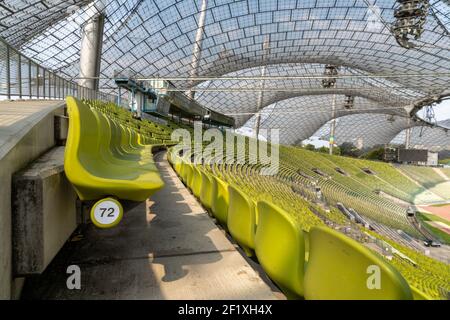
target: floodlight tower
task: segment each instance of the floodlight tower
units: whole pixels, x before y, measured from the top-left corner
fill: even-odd
[[[322,81],[322,86],[325,88],[333,89],[336,87],[336,83],[338,74],[339,67],[334,65],[326,65],[325,68],[324,77]],[[336,101],[337,97],[336,94],[333,94],[332,103],[332,118],[330,131],[329,148],[330,155],[333,155],[333,150],[335,137],[336,121]]]

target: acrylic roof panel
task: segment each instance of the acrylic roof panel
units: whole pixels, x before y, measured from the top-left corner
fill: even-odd
[[[341,65],[340,74],[354,76],[350,78],[339,78],[336,89],[323,90],[318,79],[302,79],[265,82],[265,87],[272,89],[264,93],[262,108],[269,108],[274,104],[288,105],[296,97],[319,96],[328,104],[332,94],[336,93],[341,102],[345,94],[355,95],[357,104],[355,112],[366,112],[364,105],[369,104],[390,113],[403,113],[398,107],[407,105],[430,94],[438,94],[448,89],[450,69],[450,2],[445,0],[430,0],[431,6],[423,35],[416,41],[417,47],[408,50],[399,46],[390,30],[394,17],[395,0],[252,0],[246,1],[224,0],[208,0],[201,58],[198,65],[198,76],[259,76],[261,65],[267,65],[268,76],[321,75],[325,64]],[[201,0],[105,0],[101,1],[75,0],[5,0],[0,3],[0,36],[34,60],[70,78],[77,78],[79,71],[80,28],[85,22],[98,12],[106,13],[101,72],[101,88],[106,91],[114,91],[115,85],[111,78],[116,70],[129,70],[141,77],[185,77],[192,74],[192,55],[201,4]],[[197,92],[196,99],[212,109],[235,115],[238,123],[243,125],[258,109],[258,93],[254,90],[261,84],[256,80],[215,80],[204,82],[176,82],[180,90],[195,85],[198,89],[211,88],[217,91]],[[267,123],[290,128],[311,118],[317,123],[326,120],[304,107],[304,116],[288,117],[276,114],[277,107]],[[305,133],[299,132],[298,138],[291,134],[286,140],[298,140]],[[237,87],[250,89],[246,91],[231,90]],[[387,79],[378,75],[391,75]]]
[[[336,143],[339,145],[345,142],[350,142],[359,148],[370,148],[377,145],[382,145],[390,143],[400,132],[415,125],[409,122],[407,118],[402,117],[398,117],[382,114],[356,114],[341,117],[337,119],[335,138]],[[330,131],[330,123],[327,123],[315,133],[314,136],[318,136],[329,137]]]
[[[443,29],[449,25],[449,7],[445,2],[434,0],[435,15],[429,17],[418,49],[411,50],[402,49],[396,42],[387,27],[393,20],[394,0],[372,1],[374,7],[378,7],[381,19],[378,24],[371,24],[370,16],[375,14],[369,0],[345,1],[334,0],[330,1],[252,0],[248,1],[210,0],[208,4],[201,62],[199,67],[201,75],[220,75],[266,63],[306,62],[333,63],[375,73],[416,72],[445,72],[449,70],[450,54],[450,39]],[[58,58],[70,46],[80,47],[79,41],[72,41],[79,36],[79,28],[97,9],[107,14],[107,24],[105,30],[103,70],[110,69],[110,65],[116,65],[118,69],[129,68],[142,76],[163,75],[185,75],[190,72],[193,46],[197,24],[200,1],[188,0],[183,1],[121,0],[102,1],[18,0],[6,0],[0,22],[3,27],[0,35],[13,45],[23,48],[25,52],[38,59],[41,52],[51,49],[54,59],[43,61],[45,66],[64,70],[77,59],[67,61]],[[397,79],[413,89],[441,89],[445,80],[430,77],[426,79]],[[262,45],[267,40],[269,44],[269,52],[265,53]],[[75,6],[82,8],[70,15]],[[70,40],[65,39],[68,33],[72,34]],[[136,65],[136,59],[145,63]]]
[[[377,110],[383,110],[388,113],[407,115],[404,106],[418,98],[417,93],[413,91],[398,87],[396,83],[386,80],[373,80],[369,78],[342,78],[335,89],[324,89],[321,84],[322,79],[316,77],[322,75],[324,66],[319,64],[278,64],[265,67],[265,75],[269,80],[264,80],[264,91],[261,106],[262,110],[274,103],[289,99],[289,101],[282,104],[288,104],[296,106],[306,103],[304,110],[298,113],[299,117],[305,116],[314,117],[315,115],[309,113],[309,107],[313,100],[315,104],[327,103],[321,106],[327,109],[331,109],[325,106],[331,106],[332,94],[338,94],[337,108],[342,109],[345,95],[365,98],[363,104],[370,102],[378,104]],[[253,89],[261,87],[261,80],[256,79],[261,73],[261,67],[242,70],[228,74],[220,80],[207,81],[198,86],[202,91],[197,92],[196,98],[199,102],[210,108],[235,117],[239,125],[251,118],[258,110],[258,103],[259,93]],[[339,73],[343,76],[365,76],[360,71],[347,68],[341,68]],[[318,100],[313,96],[329,95],[326,100]],[[364,108],[361,106],[353,111],[364,112]],[[275,109],[274,117],[278,116],[278,109]],[[303,97],[303,99],[290,99],[295,97]],[[363,102],[357,99],[356,104]],[[284,126],[290,126],[287,122]]]
[[[447,122],[439,123],[442,128],[448,127],[448,129],[437,128],[420,127],[416,127],[412,128],[411,133],[411,147],[418,148],[418,149],[425,148],[436,151],[446,150],[450,150],[450,124],[447,119]],[[406,131],[403,131],[393,139],[392,143],[399,144],[404,144],[406,136]]]
[[[280,130],[280,143],[287,144],[297,144],[303,140],[307,139],[313,135],[324,135],[329,136],[329,121],[333,119],[332,112],[332,103],[333,95],[322,95],[299,96],[274,103],[262,110],[261,115],[260,128],[265,129],[276,128]],[[344,106],[345,96],[341,95],[336,95],[336,111],[335,116],[338,120],[339,126],[343,128],[346,126],[360,126],[361,133],[368,127],[377,125],[383,128],[385,124],[388,124],[387,118],[390,117],[398,118],[404,120],[406,116],[403,109],[399,109],[386,107],[376,102],[363,97],[355,97],[353,109],[346,109]],[[253,128],[255,121],[254,116],[243,126]],[[394,136],[404,128],[399,127]],[[361,117],[356,117],[350,116],[355,114]],[[350,121],[355,121],[354,125]],[[344,122],[343,119],[349,119]]]

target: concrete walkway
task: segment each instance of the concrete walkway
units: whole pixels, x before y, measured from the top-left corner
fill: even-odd
[[[62,250],[42,275],[27,280],[22,297],[26,299],[276,299],[274,293],[215,224],[180,181],[164,157],[164,153],[159,153],[156,161],[167,186],[149,200],[128,212],[119,226],[109,230],[100,230],[89,225],[83,233],[81,240],[68,242]],[[68,290],[66,286],[68,265],[78,265],[81,270],[81,290]]]

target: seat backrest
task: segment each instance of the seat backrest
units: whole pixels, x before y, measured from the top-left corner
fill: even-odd
[[[229,201],[228,184],[216,176],[212,176],[212,211],[214,216],[223,226],[227,227],[227,220]]]
[[[96,118],[97,121],[99,126],[99,134],[100,132],[99,139],[100,139],[99,150],[105,158],[106,158],[110,157],[113,153],[110,147],[112,136],[112,131],[108,120],[106,116],[100,112],[95,110],[91,110]]]
[[[412,293],[414,301],[415,300],[433,300],[433,298],[432,298],[425,293],[416,288],[412,286],[410,286]]]
[[[127,128],[122,125],[123,124],[118,124],[118,129],[119,127],[121,141],[120,142],[121,146],[124,150],[128,152],[130,150],[131,150],[129,133],[128,132]]]
[[[71,161],[68,159],[75,157],[86,167],[90,167],[90,163],[96,159],[100,141],[99,136],[99,129],[97,120],[90,108],[82,102],[72,97],[67,97],[67,106],[69,117],[70,117],[68,137],[65,152],[65,159]]]
[[[193,168],[193,164],[189,162],[186,163],[185,172],[186,180],[186,184],[188,187],[188,188],[192,189],[193,179],[194,173]]]
[[[119,125],[116,121],[108,119],[109,124],[111,129],[111,135],[110,148],[113,152],[115,154],[123,155],[125,152],[121,145],[122,141],[121,135],[121,131]]]
[[[202,182],[202,176],[198,167],[196,166],[198,165],[193,164],[192,167],[193,173],[192,180],[192,184],[190,187],[192,191],[193,194],[198,198],[200,198],[203,180]]]
[[[272,280],[284,291],[288,298],[299,298],[304,295],[303,284],[305,257],[305,246],[304,233],[287,212],[273,204],[265,201],[260,201],[257,203],[258,219],[258,224],[255,239],[255,252],[262,267]]]
[[[315,300],[329,299],[346,300],[397,300],[412,299],[412,293],[407,283],[397,270],[375,253],[356,241],[333,229],[326,227],[313,227],[310,231],[310,247],[308,264],[305,275],[305,298]]]
[[[229,204],[227,222],[228,230],[233,237],[245,250],[249,249],[254,250],[255,246],[254,240],[256,229],[256,223],[255,208],[253,202],[241,191],[236,187],[232,185],[228,185],[229,199]]]
[[[186,168],[187,165],[185,160],[182,160],[180,164],[180,169],[179,176],[180,176],[182,181],[186,184],[187,169]]]
[[[202,181],[201,188],[200,199],[204,207],[208,210],[210,210],[212,205],[212,181],[211,177],[208,173],[203,170],[200,170],[201,177]]]

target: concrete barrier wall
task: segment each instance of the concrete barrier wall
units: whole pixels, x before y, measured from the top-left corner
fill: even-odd
[[[77,227],[76,210],[77,195],[64,174],[64,147],[55,147],[24,169],[14,174],[12,195],[13,203],[12,221],[13,229],[13,276],[27,276],[41,274],[47,267]]]
[[[64,103],[47,102],[22,121],[17,122],[11,125],[16,130],[9,130],[8,123],[0,121],[0,130],[1,140],[6,142],[0,146],[0,260],[0,299],[5,299],[18,298],[24,281],[22,278],[14,278],[12,274],[12,235],[11,196],[12,174],[22,169],[46,151],[55,145],[54,130],[54,115],[64,115]],[[21,106],[35,103],[32,101],[28,102],[10,102],[15,107],[9,109],[11,114],[16,107],[19,115]],[[9,134],[12,137],[4,137]]]

